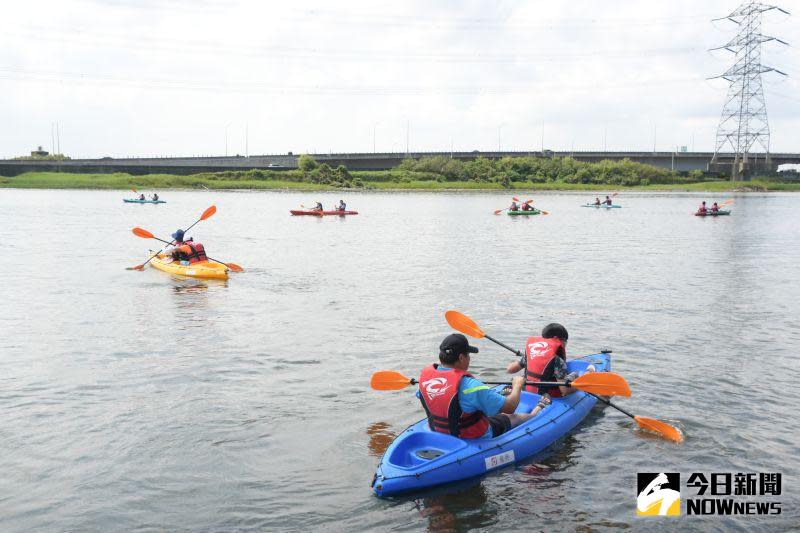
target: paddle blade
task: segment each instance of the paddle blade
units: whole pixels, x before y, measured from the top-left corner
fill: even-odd
[[[144,269],[144,265],[142,264],[132,267],[126,267],[126,270],[138,270],[140,271]]]
[[[501,212],[505,210],[506,209],[498,209],[500,210],[495,210],[494,213],[495,215],[499,215]]]
[[[205,220],[211,217],[216,211],[216,206],[213,205],[204,211],[200,218],[200,220]]]
[[[485,334],[475,322],[465,315],[455,310],[448,310],[445,314],[446,321],[454,329],[460,332],[475,338],[481,338],[485,337]]]
[[[396,371],[378,371],[373,374],[370,381],[370,386],[376,390],[399,390],[413,384],[413,380]]]
[[[242,267],[237,264],[228,262],[230,263],[226,263],[226,266],[231,270],[235,272],[243,272],[244,270]]]
[[[144,229],[139,227],[136,227],[132,229],[132,231],[138,237],[150,239],[155,238],[153,234],[150,232]]]
[[[679,430],[675,427],[655,419],[639,416],[635,416],[634,419],[639,427],[643,429],[657,434],[671,441],[679,443],[683,441],[683,437]]]
[[[550,213],[550,212],[542,210],[540,210],[540,213],[543,215],[549,215]]]
[[[512,200],[516,202],[519,202],[519,198],[517,197],[512,197]]]
[[[138,194],[138,191],[136,189],[132,188],[131,191]]]
[[[631,397],[631,392],[629,386],[625,379],[621,376],[617,374],[609,372],[588,372],[571,382],[571,386],[579,390],[602,396],[618,396]]]

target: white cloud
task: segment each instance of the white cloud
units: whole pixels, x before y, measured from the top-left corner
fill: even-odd
[[[550,149],[597,149],[606,141],[609,149],[652,149],[655,129],[658,149],[690,144],[694,136],[696,149],[712,150],[726,85],[705,79],[726,70],[731,58],[705,51],[732,38],[736,26],[709,22],[735,9],[737,2],[678,0],[670,3],[633,1],[511,2],[350,2],[296,1],[291,4],[237,1],[52,1],[6,6],[0,29],[0,156],[21,155],[40,143],[49,147],[51,122],[59,121],[62,150],[73,157],[223,154],[227,129],[229,153],[245,153],[244,130],[249,129],[249,153],[372,151],[374,135],[378,151],[404,151],[409,122],[411,150],[495,149],[499,138],[503,149],[538,149],[542,141]],[[793,137],[800,102],[798,52],[765,44],[764,61],[794,76],[788,80],[764,76],[775,151],[797,151]],[[779,16],[767,16],[763,31],[800,46],[800,26]],[[781,3],[788,11],[797,11],[798,1]]]

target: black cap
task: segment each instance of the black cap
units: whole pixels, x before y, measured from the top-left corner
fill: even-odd
[[[463,353],[478,353],[479,349],[473,346],[470,346],[467,339],[463,334],[449,334],[442,342],[439,347],[440,351],[440,355],[444,354],[450,356],[457,356]]]

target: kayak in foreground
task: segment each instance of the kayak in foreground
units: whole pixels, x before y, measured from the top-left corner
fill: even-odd
[[[211,261],[204,261],[193,263],[188,265],[184,265],[179,261],[172,260],[170,256],[161,254],[151,260],[150,264],[157,269],[171,274],[204,279],[228,279],[228,267],[223,264]]]
[[[385,497],[422,490],[479,476],[507,465],[521,461],[542,451],[577,426],[588,414],[597,401],[592,395],[579,391],[564,398],[553,398],[551,403],[535,417],[495,438],[466,440],[431,430],[427,418],[415,423],[398,436],[386,450],[378,466],[372,484],[373,492],[380,497]],[[597,371],[610,371],[610,353],[600,353],[567,362],[568,371],[582,374],[589,364],[593,364]],[[523,392],[516,413],[527,413],[533,410],[540,398],[538,394]]]
[[[537,215],[541,213],[541,211],[537,209],[532,209],[534,210],[526,211],[520,211],[522,210],[514,211],[507,211],[508,216],[524,216]]]
[[[696,216],[704,217],[705,216],[723,216],[730,215],[731,212],[728,210],[720,210],[716,212],[707,211],[706,213],[696,212],[693,214]]]
[[[290,210],[291,215],[298,216],[306,215],[315,216],[326,215],[324,216],[333,215],[337,215],[341,216],[348,215],[356,215],[359,213],[356,211],[341,211],[335,210],[325,211],[301,210]]]
[[[612,205],[602,204],[598,205],[594,204],[585,204],[581,206],[584,207],[604,208],[608,209],[613,208],[620,208],[623,206],[617,205]]]
[[[128,203],[150,204],[157,204],[166,203],[166,201],[162,200],[151,200],[129,199],[123,199],[123,202]]]

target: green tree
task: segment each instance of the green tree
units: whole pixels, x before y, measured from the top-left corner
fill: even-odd
[[[302,171],[306,173],[310,172],[318,167],[318,163],[314,158],[307,154],[304,154],[298,157],[298,166]]]

